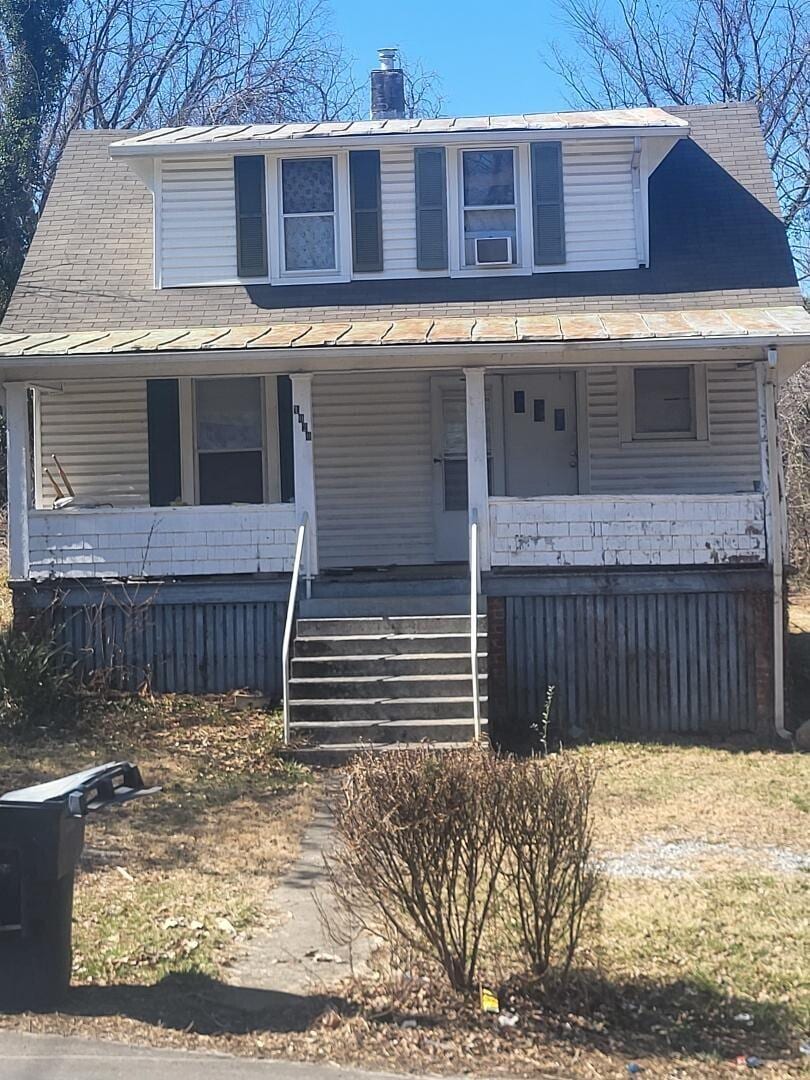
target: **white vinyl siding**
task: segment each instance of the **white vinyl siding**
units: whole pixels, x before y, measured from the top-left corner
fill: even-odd
[[[384,273],[393,275],[411,271],[416,275],[417,255],[416,245],[414,152],[411,147],[394,147],[380,151],[381,179],[381,196]]]
[[[433,559],[432,470],[430,384],[428,374],[394,372],[350,375],[318,376],[313,380],[313,419],[319,553],[321,567],[431,563]]]
[[[39,409],[42,446],[40,474],[37,478],[38,504],[49,508],[57,494],[43,470],[48,467],[61,489],[65,488],[51,457],[55,453],[69,478],[79,504],[118,506],[149,504],[148,443],[146,392],[146,380],[99,381],[66,383],[63,392],[41,391]]]
[[[632,140],[563,140],[564,207],[565,211],[566,267],[572,269],[602,266],[606,268],[638,264],[635,218],[631,167],[633,150]]]
[[[162,286],[201,285],[232,281],[237,278],[234,172],[233,156],[185,161],[165,161],[161,163],[157,197],[159,201],[158,223],[160,232],[159,238],[160,282]]]
[[[707,374],[708,441],[684,440],[657,445],[654,440],[622,445],[619,418],[619,379],[615,368],[590,369],[587,376],[591,491],[595,494],[684,494],[752,492],[761,475],[756,377],[753,365],[709,364]]]

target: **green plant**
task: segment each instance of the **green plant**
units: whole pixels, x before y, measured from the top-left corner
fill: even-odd
[[[10,629],[0,633],[0,726],[18,733],[28,732],[35,727],[49,724],[58,716],[62,716],[68,700],[67,685],[71,673],[61,663],[61,650],[51,642],[36,640],[21,632]]]

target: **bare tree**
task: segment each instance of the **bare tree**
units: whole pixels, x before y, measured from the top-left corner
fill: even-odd
[[[567,85],[572,103],[588,107],[687,104],[751,100],[757,104],[779,197],[800,275],[810,275],[810,0],[686,0],[663,6],[651,0],[618,0],[614,15],[606,15],[599,0],[562,0],[561,6],[574,37],[574,49],[552,48],[549,64]]]
[[[329,11],[319,0],[158,0],[73,0],[62,28],[70,50],[70,64],[60,105],[44,137],[43,159],[50,177],[69,133],[76,128],[143,128],[181,125],[335,119],[356,113],[359,89],[352,78],[350,63],[330,22]]]
[[[779,401],[779,415],[787,501],[789,510],[788,520],[791,561],[801,581],[806,584],[810,578],[810,367],[806,366],[789,378],[782,388]]]

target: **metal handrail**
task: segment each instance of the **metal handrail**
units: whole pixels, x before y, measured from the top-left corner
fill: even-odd
[[[478,607],[480,587],[479,525],[477,511],[473,509],[470,516],[470,534],[469,553],[470,575],[470,648],[472,683],[472,693],[474,728],[474,737],[477,744],[481,738],[481,714],[479,684],[478,649]]]
[[[295,552],[286,617],[282,649],[283,689],[283,738],[285,746],[289,744],[290,732],[289,684],[290,674],[289,655],[296,609],[298,588],[308,520],[308,514],[304,511],[298,528]]]

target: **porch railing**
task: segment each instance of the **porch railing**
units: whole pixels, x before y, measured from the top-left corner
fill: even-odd
[[[478,653],[478,611],[481,581],[479,538],[479,525],[477,511],[472,509],[470,519],[469,556],[470,576],[470,650],[472,685],[472,698],[475,742],[479,742],[481,737],[481,716]]]
[[[290,651],[297,599],[302,559],[304,550],[308,520],[308,515],[306,511],[302,516],[297,532],[296,546],[292,571],[282,648],[283,706],[283,732],[284,744],[288,746],[290,739],[290,716],[289,693],[290,671]]]

